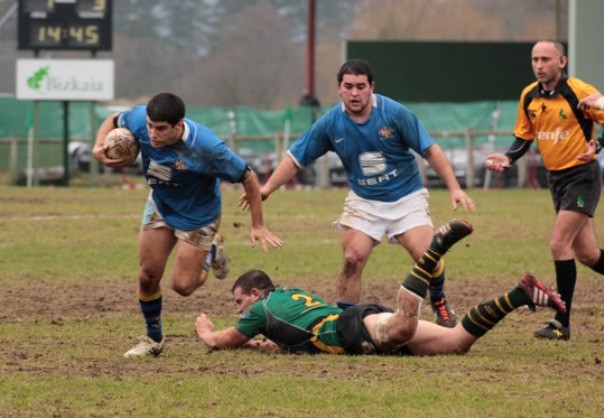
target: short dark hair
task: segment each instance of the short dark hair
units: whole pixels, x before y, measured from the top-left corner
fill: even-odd
[[[183,100],[175,94],[171,93],[159,93],[152,97],[147,104],[147,115],[153,122],[167,122],[173,126],[185,117],[185,105]]]
[[[238,278],[233,285],[231,290],[232,294],[236,288],[241,288],[243,294],[247,295],[251,294],[252,289],[256,288],[257,289],[267,291],[271,291],[275,289],[275,286],[269,276],[264,272],[260,270],[249,270],[238,277]]]
[[[369,83],[373,83],[373,73],[370,64],[366,61],[359,59],[351,59],[343,64],[338,72],[337,77],[338,85],[341,83],[345,74],[358,75],[366,75]]]
[[[538,41],[535,45],[538,43],[543,42],[544,42],[553,44],[555,48],[561,56],[565,56],[565,48],[563,44],[561,42],[554,39],[545,39]]]

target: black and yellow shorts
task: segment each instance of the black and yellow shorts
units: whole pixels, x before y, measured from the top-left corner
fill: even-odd
[[[386,312],[391,313],[395,312],[390,308],[376,304],[359,304],[348,308],[341,313],[336,324],[336,332],[341,345],[348,354],[377,354],[400,355],[410,355],[412,354],[406,346],[399,348],[396,352],[382,353],[376,350],[369,332],[365,326],[363,320],[366,316]]]

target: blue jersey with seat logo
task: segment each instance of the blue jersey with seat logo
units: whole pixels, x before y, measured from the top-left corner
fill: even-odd
[[[350,187],[358,195],[367,199],[388,202],[395,201],[422,188],[423,183],[413,151],[425,158],[426,149],[435,143],[417,118],[407,107],[384,96],[374,94],[371,114],[367,121],[359,124],[350,118],[341,104],[335,106],[299,138],[290,148],[288,153],[300,167],[305,167],[329,151],[334,151],[340,158],[345,168]]]
[[[118,120],[118,125],[131,131],[140,144],[144,172],[148,183],[153,190],[152,197],[160,213],[171,227],[182,230],[191,230],[200,228],[213,222],[221,213],[220,179],[235,183],[241,181],[247,167],[245,161],[235,153],[207,127],[188,119],[184,119],[185,125],[183,136],[175,145],[156,148],[151,146],[146,125],[146,106],[139,106],[121,114]]]

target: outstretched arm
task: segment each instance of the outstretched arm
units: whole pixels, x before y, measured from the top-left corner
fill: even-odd
[[[272,192],[288,182],[294,177],[299,169],[292,158],[287,154],[281,161],[264,186],[261,188],[261,192],[263,199],[266,199]]]
[[[267,244],[277,247],[283,246],[283,241],[271,232],[264,226],[262,206],[262,200],[260,192],[260,188],[258,178],[254,170],[248,169],[244,175],[242,182],[245,193],[245,199],[249,206],[252,223],[251,242],[254,247],[258,241],[261,243],[263,251],[267,253]]]
[[[459,203],[461,203],[465,210],[469,212],[475,212],[475,203],[461,188],[456,178],[452,168],[441,148],[436,143],[426,150],[426,159],[431,167],[439,176],[443,181],[450,193],[451,197],[451,203],[454,210],[456,210]]]
[[[515,140],[506,153],[502,154],[496,153],[488,155],[485,164],[485,168],[497,172],[502,172],[510,167],[514,162],[520,158],[530,149],[532,142],[530,141],[515,137]]]
[[[195,327],[196,335],[208,348],[215,349],[222,349],[242,347],[251,339],[237,331],[233,326],[219,331],[214,331],[214,325],[206,314],[202,314],[197,317]]]

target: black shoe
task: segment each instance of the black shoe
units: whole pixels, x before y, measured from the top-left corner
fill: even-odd
[[[455,219],[438,228],[435,232],[433,240],[434,240],[446,251],[450,249],[453,245],[473,232],[473,226],[466,221],[459,219]]]
[[[548,321],[548,325],[545,327],[537,331],[535,331],[534,335],[539,338],[554,340],[563,340],[565,341],[570,339],[570,327],[565,327],[558,321],[554,319]]]
[[[431,306],[436,316],[436,324],[442,326],[446,327],[451,328],[455,327],[457,320],[456,314],[448,305],[446,298],[444,297],[435,301],[431,301]]]

